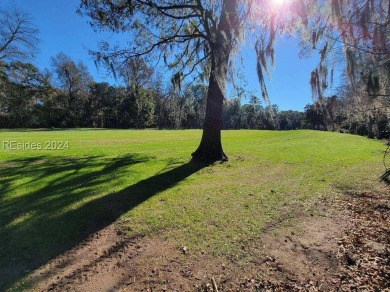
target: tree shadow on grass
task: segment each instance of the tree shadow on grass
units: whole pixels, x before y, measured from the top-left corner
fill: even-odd
[[[127,155],[119,158],[93,157],[76,158],[48,157],[44,156],[10,161],[1,164],[8,166],[0,169],[0,291],[10,287],[27,272],[32,271],[73,247],[89,236],[112,223],[122,215],[154,195],[172,187],[187,177],[209,164],[189,162],[142,180],[136,178],[142,176],[131,169],[132,165],[149,161],[154,158],[132,155]],[[109,181],[114,182],[119,181],[130,174],[135,176],[133,184],[122,190],[110,193],[111,188],[104,185]],[[13,183],[15,178],[23,178],[16,187]]]

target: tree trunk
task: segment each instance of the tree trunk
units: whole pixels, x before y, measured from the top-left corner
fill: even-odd
[[[227,157],[223,151],[221,139],[221,123],[223,103],[224,96],[223,89],[217,80],[226,79],[226,72],[224,76],[217,77],[216,74],[211,74],[209,82],[209,86],[207,96],[207,101],[205,119],[202,137],[200,144],[194,153],[192,153],[193,160],[212,161],[223,160],[227,160]],[[212,72],[217,70],[212,68]],[[218,66],[217,61],[215,66]]]
[[[193,160],[212,161],[222,160],[225,161],[228,159],[222,149],[221,136],[221,124],[225,85],[229,61],[229,57],[231,52],[236,30],[239,24],[238,19],[237,4],[237,0],[225,0],[222,7],[221,15],[217,30],[216,41],[210,44],[211,50],[211,68],[207,98],[206,111],[201,142],[196,151],[192,154]]]

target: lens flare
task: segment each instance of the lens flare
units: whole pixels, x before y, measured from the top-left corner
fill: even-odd
[[[275,5],[279,5],[288,4],[286,3],[291,2],[291,0],[271,0]]]

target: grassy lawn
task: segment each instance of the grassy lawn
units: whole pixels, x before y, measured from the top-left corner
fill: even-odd
[[[304,206],[310,199],[324,195],[331,195],[346,189],[370,189],[378,186],[378,178],[383,170],[382,158],[384,147],[383,143],[362,137],[336,133],[309,131],[223,131],[224,151],[230,157],[228,162],[209,165],[189,162],[190,154],[197,146],[202,132],[198,130],[173,131],[97,130],[74,130],[46,131],[0,131],[0,290],[10,288],[22,277],[54,257],[66,251],[91,234],[119,219],[121,228],[130,236],[157,234],[174,239],[178,246],[185,245],[193,255],[206,249],[212,254],[233,257],[239,256],[246,242],[258,236],[265,225],[297,206]],[[69,149],[57,150],[8,150],[3,147],[6,141],[41,143],[43,149],[48,141],[69,141]]]

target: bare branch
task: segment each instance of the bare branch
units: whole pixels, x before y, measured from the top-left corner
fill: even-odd
[[[29,15],[14,8],[10,10],[0,10],[0,60],[12,60],[27,59],[34,56],[37,50],[37,46],[39,41],[38,36],[38,30],[33,24]]]

